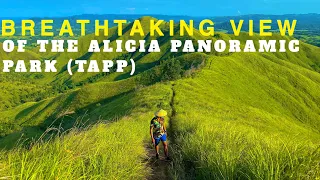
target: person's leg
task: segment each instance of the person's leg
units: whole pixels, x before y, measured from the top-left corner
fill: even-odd
[[[156,154],[159,154],[159,146],[157,145],[155,145]]]
[[[168,145],[167,141],[162,141],[164,149],[165,156],[168,157],[169,157],[168,154]]]
[[[157,160],[159,157],[159,148],[160,138],[155,138],[155,144],[156,156]]]
[[[162,143],[163,145],[165,156],[168,157],[168,146],[166,134],[164,134],[161,138]]]

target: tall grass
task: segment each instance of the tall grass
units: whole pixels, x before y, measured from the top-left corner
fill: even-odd
[[[141,121],[133,121],[131,118],[110,124],[100,123],[84,130],[74,128],[67,134],[62,134],[45,142],[38,142],[33,145],[30,150],[20,147],[10,151],[1,152],[1,161],[2,165],[0,173],[0,177],[6,177],[16,179],[103,179],[141,179],[148,173],[149,169],[145,167],[143,161],[145,154],[143,145],[146,136],[140,135],[145,133],[143,128],[141,128]]]
[[[319,106],[320,98],[316,91],[320,88],[319,79],[319,74],[296,65],[289,63],[277,62],[280,60],[258,58],[253,54],[244,56],[240,55],[227,57],[213,57],[211,67],[206,67],[193,78],[178,80],[173,88],[175,92],[174,107],[176,116],[171,120],[175,135],[174,158],[175,163],[172,169],[172,176],[177,179],[320,179],[320,159]]]
[[[101,114],[100,118],[108,118],[108,121],[101,121],[89,127],[81,126],[77,126],[63,133],[59,133],[51,138],[45,138],[49,135],[45,134],[27,149],[24,146],[16,147],[10,150],[4,150],[0,152],[0,178],[19,179],[125,179],[145,179],[150,173],[150,168],[146,164],[146,142],[150,142],[149,132],[150,122],[157,108],[170,109],[169,103],[171,92],[170,87],[162,84],[155,85],[139,89],[133,92],[114,99],[112,102],[96,106],[93,114],[89,114],[84,117],[97,117],[97,113]],[[111,122],[110,117],[118,117]],[[55,131],[60,129],[51,129]],[[97,121],[89,120],[95,122]]]
[[[270,135],[257,133],[256,131],[251,130],[247,127],[225,123],[217,127],[197,128],[195,132],[180,136],[177,141],[181,146],[177,146],[176,153],[182,153],[181,159],[177,159],[178,162],[185,163],[179,168],[185,168],[184,173],[192,172],[183,178],[191,177],[201,179],[292,179],[315,179],[320,177],[320,145],[313,145],[308,141],[304,141],[297,138],[286,139],[280,135],[271,137]],[[193,162],[190,166],[186,166],[186,162]]]

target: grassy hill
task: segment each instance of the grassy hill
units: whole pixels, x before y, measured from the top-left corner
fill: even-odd
[[[182,154],[180,161],[183,171],[179,176],[186,177],[225,179],[230,178],[250,178],[273,179],[281,178],[303,179],[319,177],[319,168],[318,164],[320,156],[319,132],[320,122],[319,103],[320,97],[316,94],[319,87],[319,74],[299,67],[290,63],[282,64],[275,63],[256,54],[248,55],[239,54],[228,57],[213,57],[211,67],[204,68],[195,78],[176,81],[174,88],[175,93],[174,104],[175,114],[173,127],[177,133],[178,138],[174,141],[179,147],[177,152]],[[315,76],[311,79],[307,77],[309,73]],[[185,166],[185,162],[191,162]],[[302,70],[297,72],[296,68]]]
[[[14,82],[22,82],[16,86],[9,86],[9,80],[4,79],[5,87],[13,91],[30,93],[23,88],[23,78],[31,79],[37,88],[41,86],[47,87],[51,93],[38,98],[36,103],[32,98],[0,110],[0,128],[1,132],[0,145],[2,149],[0,159],[0,177],[6,177],[26,179],[85,178],[97,178],[108,177],[122,179],[139,179],[147,177],[154,172],[147,163],[147,144],[150,140],[148,133],[150,120],[157,109],[162,108],[169,111],[168,121],[171,153],[174,161],[168,173],[170,178],[187,179],[202,179],[206,178],[225,179],[315,179],[320,177],[319,163],[320,159],[320,96],[318,92],[320,85],[320,48],[302,43],[299,53],[205,53],[173,54],[168,52],[170,39],[205,39],[196,31],[194,37],[153,37],[160,41],[162,53],[87,53],[84,43],[79,53],[42,54],[41,59],[55,58],[60,62],[58,74],[45,74],[38,80],[27,75],[18,78]],[[130,77],[127,72],[103,74],[77,73],[71,77],[67,74],[64,62],[69,59],[115,59],[120,57],[127,59],[134,58],[137,62],[137,75]],[[212,39],[238,39],[242,41],[248,39],[259,40],[258,36],[250,37],[244,32],[240,37],[219,33]],[[127,24],[123,37],[112,36],[108,38],[113,42],[117,39],[129,39],[128,32],[132,24]],[[103,37],[88,35],[81,40],[85,42],[95,38],[102,43]],[[145,25],[151,17],[141,17]],[[282,39],[276,33],[271,39]],[[8,99],[1,99],[3,104],[8,103]],[[146,32],[145,39],[149,42],[150,38]],[[110,34],[116,31],[115,27],[110,30]],[[30,50],[30,55],[37,50]],[[137,40],[142,37],[132,37]],[[167,27],[163,25],[164,32]],[[27,85],[31,90],[33,86]]]
[[[13,150],[1,152],[1,168],[5,170],[0,172],[0,177],[12,177],[26,179],[51,179],[60,178],[65,179],[70,178],[75,179],[86,178],[101,178],[105,177],[127,179],[139,179],[144,178],[146,174],[150,173],[150,168],[146,167],[142,160],[146,158],[145,149],[144,150],[145,140],[149,138],[147,133],[149,128],[148,124],[153,114],[153,110],[161,106],[166,109],[170,108],[169,102],[171,94],[170,87],[161,84],[157,84],[152,86],[129,93],[120,97],[109,103],[95,109],[95,111],[101,111],[105,117],[115,117],[115,122],[111,123],[104,121],[90,127],[79,125],[65,133],[49,136],[53,138],[49,141],[43,136],[30,149],[20,148],[16,148]],[[50,129],[46,133],[47,136],[51,131],[62,131],[62,129]],[[96,121],[97,119],[91,117],[79,117]]]

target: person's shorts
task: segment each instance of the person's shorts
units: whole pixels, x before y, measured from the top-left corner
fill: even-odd
[[[166,134],[163,134],[162,136],[154,138],[155,140],[155,145],[157,146],[160,142],[160,141],[164,142],[168,139],[167,138]]]

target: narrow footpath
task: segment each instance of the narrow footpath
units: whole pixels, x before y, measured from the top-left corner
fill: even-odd
[[[153,180],[161,180],[170,179],[169,170],[172,165],[173,161],[166,161],[164,156],[162,143],[160,146],[160,159],[155,158],[156,154],[153,146],[150,142],[146,145],[147,155],[148,153],[148,158],[147,163],[148,161],[148,166],[152,168],[151,176],[146,179]],[[168,133],[168,137],[169,153],[170,153],[170,148],[174,145],[173,130],[173,123],[175,118],[176,112],[174,106],[175,93],[174,88],[174,84],[172,84],[172,95],[170,103],[171,109],[171,113],[169,116],[169,125],[167,128]],[[170,154],[169,154],[172,159],[172,154]]]

